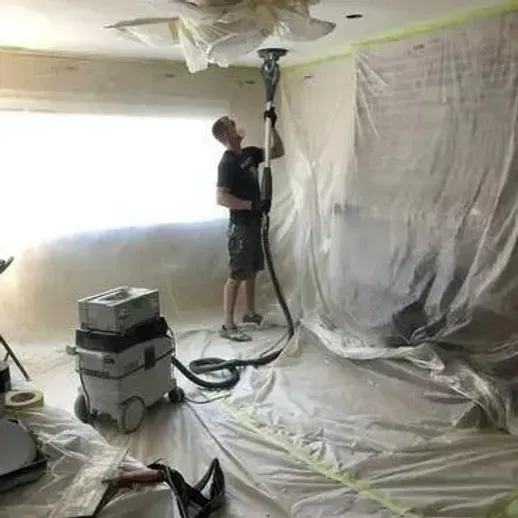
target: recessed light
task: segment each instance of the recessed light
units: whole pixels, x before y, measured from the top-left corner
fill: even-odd
[[[349,14],[345,16],[348,19],[359,19],[363,17],[363,14],[357,13],[352,13],[354,14]]]

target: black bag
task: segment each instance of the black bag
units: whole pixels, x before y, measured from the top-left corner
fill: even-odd
[[[167,483],[175,495],[176,502],[181,518],[208,518],[225,504],[225,478],[218,459],[214,459],[205,474],[197,484],[190,486],[179,472],[164,464],[156,462],[146,467],[157,472],[159,476],[155,483]],[[96,510],[93,516],[98,516],[101,511],[116,495],[122,486],[113,483],[108,488]],[[207,487],[210,482],[210,486],[207,497],[203,494],[203,490]]]
[[[225,482],[224,475],[219,463],[218,459],[214,459],[207,471],[200,481],[193,486],[190,486],[179,472],[165,465],[158,463],[151,464],[148,468],[157,470],[162,473],[163,481],[169,485],[175,495],[177,504],[181,518],[208,518],[214,512],[223,506],[225,497]],[[211,482],[208,496],[203,495],[203,491],[209,483]]]

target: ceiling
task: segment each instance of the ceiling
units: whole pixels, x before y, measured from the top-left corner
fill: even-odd
[[[0,0],[0,47],[20,47],[26,50],[130,58],[172,59],[177,60],[183,58],[179,46],[150,47],[127,39],[118,33],[103,27],[122,20],[173,15],[168,0],[22,0]],[[501,0],[393,0],[323,0],[311,10],[314,17],[334,22],[338,26],[332,34],[315,42],[278,42],[270,40],[268,45],[278,45],[288,48],[290,53],[283,63],[299,63],[346,51],[348,43],[406,27],[415,23],[445,16],[460,10],[500,4]],[[254,54],[243,58],[238,64],[254,65],[256,59]],[[345,15],[358,13],[364,16],[358,19],[347,19]]]

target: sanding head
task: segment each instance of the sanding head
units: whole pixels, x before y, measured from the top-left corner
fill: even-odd
[[[265,87],[266,101],[267,107],[273,105],[275,95],[280,76],[280,71],[278,63],[279,59],[287,54],[288,50],[277,48],[268,48],[266,49],[262,49],[258,51],[258,55],[263,61],[261,68],[261,74]]]
[[[269,60],[278,61],[280,58],[285,56],[289,52],[285,49],[279,48],[268,48],[264,49],[260,49],[258,52],[259,57],[264,60]]]

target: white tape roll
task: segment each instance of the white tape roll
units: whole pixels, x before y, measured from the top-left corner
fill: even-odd
[[[44,404],[44,395],[41,391],[35,390],[19,390],[6,393],[5,404],[7,410],[21,410],[42,407]]]

